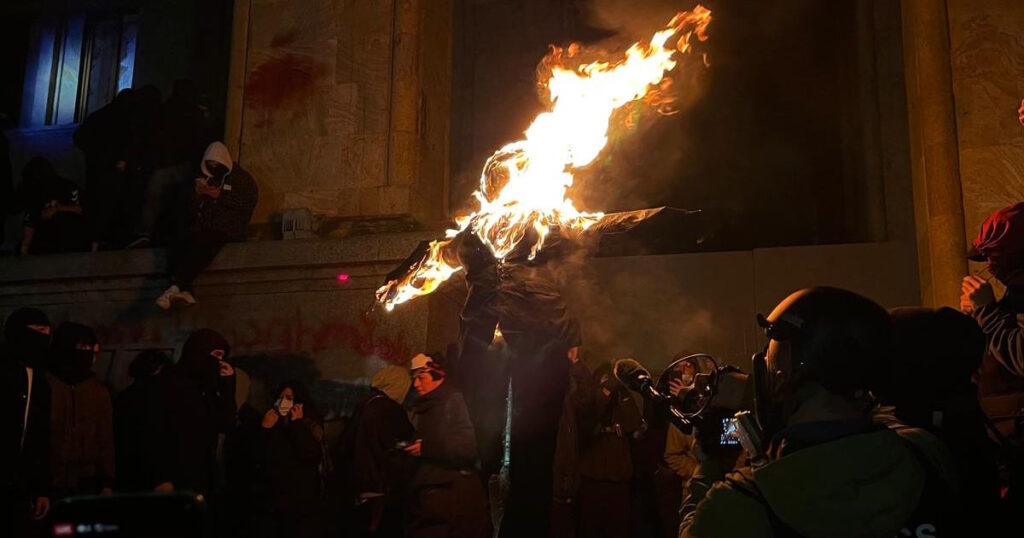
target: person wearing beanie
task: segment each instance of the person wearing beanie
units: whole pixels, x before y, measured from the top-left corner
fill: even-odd
[[[216,453],[219,434],[231,428],[235,421],[235,372],[230,362],[230,346],[223,336],[211,329],[201,329],[193,332],[185,343],[178,362],[158,376],[159,384],[148,407],[146,423],[146,449],[147,464],[152,472],[151,485],[158,491],[174,491],[189,490],[209,496],[215,483],[218,469]]]
[[[51,452],[50,456],[52,488],[56,497],[86,494],[111,493],[114,484],[115,472],[113,425],[111,396],[106,386],[94,377],[92,368],[100,347],[93,329],[80,324],[67,322],[58,326],[49,354],[50,371],[48,377],[51,390]]]
[[[410,368],[417,397],[413,405],[411,420],[415,429],[414,438],[402,448],[413,460],[411,477],[406,489],[405,535],[412,538],[422,537],[445,536],[461,538],[481,538],[492,535],[487,497],[476,468],[478,459],[475,434],[463,396],[455,386],[446,381],[447,374],[440,355],[419,354],[412,358]]]
[[[44,312],[31,308],[20,308],[9,315],[4,324],[4,338],[0,350],[0,406],[0,498],[0,521],[6,522],[6,529],[16,535],[27,534],[30,518],[40,519],[46,516],[49,508],[50,392],[42,366],[50,342],[51,326]]]
[[[398,537],[402,535],[402,520],[399,470],[394,459],[397,444],[413,438],[413,428],[402,406],[411,385],[409,370],[401,366],[389,365],[378,371],[372,378],[370,393],[356,408],[350,423],[337,447],[334,459],[337,465],[334,484],[345,519],[343,528],[355,530],[358,536]]]

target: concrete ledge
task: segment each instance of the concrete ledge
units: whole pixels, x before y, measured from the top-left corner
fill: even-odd
[[[226,246],[210,266],[208,272],[243,271],[327,266],[350,266],[403,260],[414,248],[418,242],[435,238],[441,234],[430,232],[382,234],[339,239],[319,239],[233,243]],[[0,285],[33,283],[31,282],[106,278],[142,277],[166,274],[166,253],[164,249],[142,249],[138,250],[40,256],[0,258]]]

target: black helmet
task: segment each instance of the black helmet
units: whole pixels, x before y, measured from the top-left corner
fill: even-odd
[[[835,394],[851,396],[862,390],[874,389],[872,379],[880,368],[884,367],[889,347],[891,321],[888,312],[878,304],[856,293],[832,287],[815,287],[795,292],[782,301],[767,318],[759,315],[758,320],[770,339],[788,342],[791,346],[794,380],[811,379]]]

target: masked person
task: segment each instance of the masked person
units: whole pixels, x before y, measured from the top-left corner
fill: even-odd
[[[868,392],[886,371],[890,342],[890,319],[887,311],[871,301],[851,292],[833,288],[814,288],[798,291],[783,300],[768,317],[758,317],[769,339],[766,349],[753,358],[754,408],[765,454],[753,453],[752,464],[725,476],[713,456],[714,440],[698,431],[694,450],[700,466],[689,484],[690,493],[681,510],[680,537],[822,537],[963,536],[953,527],[956,509],[955,486],[937,470],[949,468],[949,458],[939,440],[920,430],[911,435],[901,434],[874,422]]]
[[[45,517],[49,509],[50,391],[43,366],[50,339],[51,327],[45,313],[31,308],[21,308],[9,314],[4,325],[4,340],[0,348],[0,399],[3,403],[0,433],[0,521],[5,521],[5,530],[16,536],[28,534],[28,524],[30,517],[37,519]]]
[[[220,142],[213,142],[207,148],[200,166],[202,176],[195,179],[194,194],[188,207],[189,215],[188,229],[183,235],[168,251],[168,268],[170,275],[170,287],[155,301],[159,307],[166,310],[174,306],[191,306],[197,302],[192,292],[194,279],[210,264],[227,242],[244,240],[247,227],[258,199],[258,188],[250,175],[234,162],[226,146]]]
[[[133,380],[132,384],[119,393],[113,402],[114,431],[117,473],[117,489],[121,491],[140,491],[152,489],[152,480],[145,458],[146,405],[151,393],[159,387],[157,377],[164,369],[170,367],[171,362],[165,353],[157,350],[148,350],[140,353],[132,360],[128,372]]]
[[[405,536],[411,538],[483,538],[491,535],[487,496],[476,470],[477,454],[474,430],[462,394],[446,380],[446,372],[436,356],[419,354],[412,358],[410,367],[417,396],[412,413],[411,421],[415,429],[414,437],[403,449],[414,461],[412,474],[407,487],[405,511],[406,525]]]
[[[80,201],[78,186],[70,180],[59,176],[50,161],[43,157],[35,156],[25,165],[19,190],[19,197],[26,212],[20,254],[45,254],[90,251],[91,243]]]
[[[50,457],[52,486],[56,497],[84,494],[111,493],[115,477],[115,464],[111,398],[108,389],[93,375],[92,368],[99,350],[99,344],[92,329],[83,325],[68,322],[60,325],[56,331],[49,355],[50,372],[48,377],[51,389],[51,417],[50,424],[51,452]]]
[[[192,333],[184,345],[180,358],[176,364],[160,374],[159,381],[147,411],[147,439],[146,444],[147,462],[153,474],[152,482],[158,491],[192,491],[205,494],[209,501],[218,471],[216,455],[218,434],[227,431],[235,422],[235,371],[229,362],[230,346],[218,332],[208,329],[200,329]]]
[[[323,456],[322,444],[324,432],[318,416],[313,411],[305,386],[293,381],[284,383],[274,394],[274,404],[263,416],[261,441],[262,467],[266,476],[269,494],[266,523],[260,526],[267,536],[315,537],[321,535],[323,527],[321,517],[323,511],[320,466]]]
[[[578,471],[580,476],[579,495],[579,524],[580,536],[588,538],[628,536],[632,534],[629,527],[632,502],[631,495],[631,482],[634,472],[631,453],[631,441],[641,429],[642,422],[638,406],[628,391],[613,374],[611,363],[602,363],[589,378],[574,375],[577,385],[574,396],[580,435]]]
[[[414,438],[413,428],[402,406],[411,385],[409,370],[392,364],[380,370],[372,377],[370,394],[357,406],[338,446],[335,458],[338,494],[346,520],[341,525],[356,536],[398,537],[402,535],[402,515],[399,467],[393,456],[398,443]]]

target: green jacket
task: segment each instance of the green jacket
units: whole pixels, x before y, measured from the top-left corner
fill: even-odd
[[[876,430],[841,438],[793,452],[756,469],[745,467],[706,487],[719,477],[710,476],[691,482],[691,494],[696,498],[685,505],[679,538],[700,537],[773,537],[773,525],[766,504],[782,524],[807,537],[894,537],[913,516],[926,482],[926,470],[901,435],[889,430]],[[920,450],[930,462],[942,458],[927,447]]]

